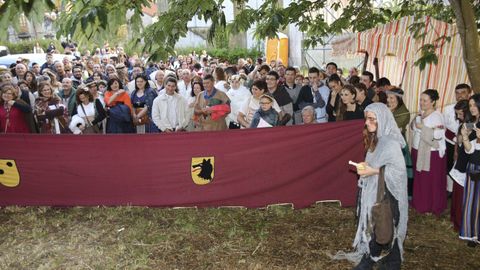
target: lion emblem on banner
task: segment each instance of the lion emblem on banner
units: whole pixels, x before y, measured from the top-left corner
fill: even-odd
[[[205,185],[211,183],[214,177],[214,157],[194,157],[192,158],[191,167],[191,174],[193,182],[198,185]]]

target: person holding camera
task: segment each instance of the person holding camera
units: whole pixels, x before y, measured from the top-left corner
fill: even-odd
[[[35,115],[37,120],[40,133],[57,134],[66,133],[70,133],[68,126],[68,117],[69,119],[68,109],[62,104],[61,100],[54,92],[52,86],[49,81],[45,81],[40,83],[39,88],[39,95],[35,102]]]
[[[468,160],[466,168],[466,179],[464,187],[464,200],[462,220],[460,231],[460,238],[468,241],[468,246],[473,247],[479,244],[480,214],[480,158],[480,94],[476,94],[469,98],[469,109],[472,120],[463,124],[459,138],[462,142],[465,151],[468,155]]]

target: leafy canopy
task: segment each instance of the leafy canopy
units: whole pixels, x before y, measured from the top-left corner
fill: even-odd
[[[143,28],[142,23],[142,8],[153,4],[147,0],[95,0],[65,1],[60,2],[65,10],[57,21],[59,29],[57,36],[69,37],[80,43],[111,41],[115,38],[120,28],[125,25],[129,26],[129,44],[151,54],[152,59],[159,59],[174,53],[175,44],[181,37],[185,37],[188,31],[187,24],[193,17],[211,22],[211,26],[208,37],[212,42],[217,31],[227,31],[231,33],[243,32],[255,25],[255,38],[275,37],[277,32],[291,24],[296,25],[305,35],[304,47],[312,47],[325,43],[327,37],[347,31],[351,32],[362,31],[399,18],[412,15],[419,17],[428,15],[443,21],[453,22],[455,17],[451,7],[442,0],[393,0],[379,7],[369,0],[334,1],[318,0],[302,0],[294,1],[285,7],[280,6],[278,0],[265,0],[257,10],[247,5],[245,0],[233,0],[234,5],[238,5],[241,10],[233,22],[227,23],[224,11],[224,0],[169,0],[169,9],[160,15],[155,23]],[[0,8],[0,29],[5,31],[10,24],[14,26],[19,13],[25,13],[28,17],[37,22],[42,20],[43,12],[57,8],[53,0],[6,0]],[[423,66],[427,63],[436,61],[433,44],[427,44],[422,50],[425,59],[418,63]],[[323,11],[327,8],[332,11],[343,11],[332,23],[328,24]],[[422,38],[421,24],[414,24],[411,29],[417,38]],[[480,16],[480,1],[474,1],[476,16]]]

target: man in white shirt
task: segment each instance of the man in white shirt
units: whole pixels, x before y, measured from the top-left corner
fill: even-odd
[[[190,70],[186,69],[185,68],[182,72],[182,80],[178,82],[178,87],[179,93],[182,97],[187,98],[189,94],[190,95],[192,88],[191,82],[192,78]]]
[[[152,107],[152,119],[156,126],[163,132],[176,132],[185,130],[189,122],[187,110],[187,102],[185,98],[180,95],[175,91],[177,87],[177,81],[173,78],[168,78],[165,82],[165,90],[154,99]]]

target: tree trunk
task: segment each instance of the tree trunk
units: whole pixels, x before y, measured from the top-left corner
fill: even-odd
[[[241,33],[232,34],[231,39],[230,37],[229,47],[232,48],[247,48],[247,33],[245,32],[239,32]],[[233,8],[234,18],[239,14],[240,14],[245,7],[245,2],[241,1],[233,1]]]
[[[457,27],[459,32],[463,48],[463,55],[467,70],[469,79],[471,83],[472,88],[475,93],[480,93],[480,71],[480,46],[477,26],[474,12],[474,8],[470,0],[449,0],[455,14]]]

